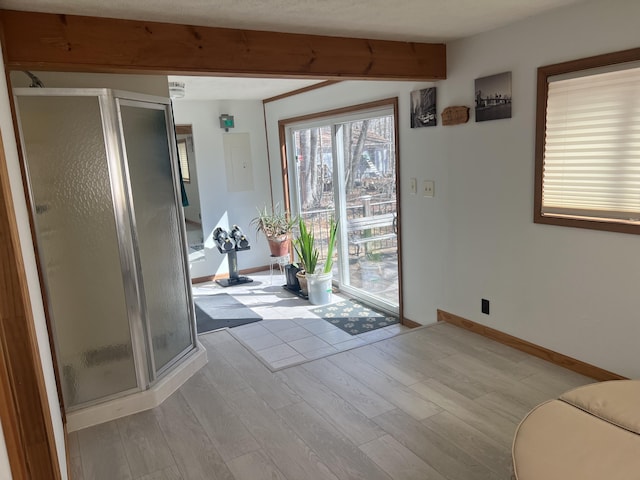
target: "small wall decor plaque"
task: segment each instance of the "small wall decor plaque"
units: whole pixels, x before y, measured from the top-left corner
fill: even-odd
[[[434,87],[423,89],[410,92],[411,110],[411,128],[417,128],[437,125],[436,104],[436,88]]]
[[[467,123],[469,119],[469,107],[463,106],[452,106],[444,109],[441,114],[442,120],[442,125],[455,125]]]

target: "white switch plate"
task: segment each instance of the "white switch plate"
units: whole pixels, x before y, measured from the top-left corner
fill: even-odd
[[[417,194],[417,178],[413,177],[410,180],[410,193],[413,194]]]
[[[434,190],[435,188],[434,181],[429,180],[425,180],[423,184],[423,193],[424,197],[434,197]]]

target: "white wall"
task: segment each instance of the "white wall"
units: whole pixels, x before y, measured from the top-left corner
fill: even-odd
[[[75,72],[48,72],[34,71],[33,73],[40,79],[47,88],[108,88],[159,96],[168,97],[168,81],[166,76],[115,74],[83,73]],[[30,86],[31,80],[27,75],[19,71],[15,71],[10,74],[13,88]]]
[[[438,82],[438,112],[450,105],[474,105],[474,78],[511,70],[513,89],[513,119],[475,123],[473,116],[468,124],[459,126],[410,129],[408,92],[427,84],[364,82],[346,82],[267,104],[267,122],[272,171],[277,172],[279,162],[277,120],[396,95],[400,98],[400,154],[402,195],[404,301],[406,317],[421,323],[433,322],[439,308],[631,378],[640,376],[637,342],[640,337],[640,265],[638,236],[532,224],[533,211],[536,68],[543,65],[637,47],[640,3],[635,0],[582,3],[447,45],[448,80]],[[435,180],[435,198],[431,199],[407,193],[410,177]],[[491,316],[480,314],[481,297],[491,300]],[[282,198],[281,179],[274,178],[275,198]]]
[[[234,224],[238,224],[244,231],[250,242],[251,250],[238,253],[238,269],[243,269],[269,265],[269,251],[266,241],[262,235],[256,236],[255,231],[248,223],[257,215],[256,208],[271,203],[263,111],[261,101],[193,101],[175,100],[174,105],[175,124],[190,124],[193,128],[194,143],[201,211],[205,243],[205,260],[192,262],[191,267],[192,278],[228,273],[227,257],[218,252],[212,238],[213,231],[218,225],[228,229]],[[228,188],[223,146],[225,131],[219,127],[219,116],[223,113],[234,115],[235,127],[229,133],[248,133],[250,137],[254,190],[238,192],[230,192]]]
[[[626,376],[640,377],[640,364],[637,344],[640,337],[640,257],[638,236],[533,224],[534,157],[536,70],[539,66],[637,47],[640,39],[637,21],[640,16],[640,4],[637,0],[592,1],[563,9],[448,45],[448,80],[440,83],[440,106],[463,104],[473,105],[473,78],[512,70],[513,94],[513,118],[443,129],[448,147],[447,163],[448,179],[444,194],[447,207],[447,246],[444,296],[438,304],[443,309]],[[480,301],[483,297],[491,300],[491,316],[480,314]]]

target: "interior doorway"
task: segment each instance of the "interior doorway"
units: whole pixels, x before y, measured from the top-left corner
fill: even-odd
[[[196,160],[192,125],[176,125],[176,143],[183,189],[185,194],[182,199],[188,252],[188,257],[190,264],[204,261],[204,236],[202,224],[202,217]]]

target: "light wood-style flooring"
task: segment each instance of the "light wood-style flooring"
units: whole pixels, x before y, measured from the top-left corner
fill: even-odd
[[[567,390],[594,381],[448,324],[439,324],[273,373],[225,330],[199,337],[209,353],[209,363],[158,408],[70,434],[72,479],[223,480],[439,480],[510,479],[511,442],[517,424],[532,407]]]

